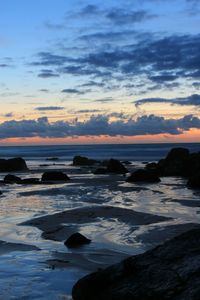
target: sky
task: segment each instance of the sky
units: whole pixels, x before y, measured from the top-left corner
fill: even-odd
[[[105,143],[200,142],[200,0],[109,0],[105,1],[93,0],[0,0],[0,145]]]

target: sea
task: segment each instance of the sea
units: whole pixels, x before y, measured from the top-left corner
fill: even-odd
[[[113,158],[121,160],[142,161],[156,161],[166,156],[170,149],[176,147],[183,147],[187,148],[192,152],[196,152],[200,151],[200,143],[165,143],[161,144],[106,144],[84,145],[50,145],[46,146],[42,145],[34,146],[6,146],[0,147],[0,157],[5,158],[16,157],[20,156],[26,159],[33,160],[41,159],[51,157],[57,157],[67,161],[71,161],[75,155],[80,155],[89,157],[95,159],[104,159]]]
[[[12,174],[25,178],[35,177],[40,179],[43,172],[50,170],[60,170],[68,175],[71,180],[67,183],[48,185],[21,185],[17,184],[7,185],[0,184],[0,232],[0,300],[15,299],[68,300],[72,299],[72,288],[78,279],[91,272],[87,267],[92,264],[105,267],[107,262],[118,262],[125,256],[136,255],[154,247],[165,240],[200,222],[200,191],[188,189],[186,185],[186,179],[179,177],[169,177],[161,178],[161,183],[151,184],[133,184],[127,183],[123,175],[94,175],[90,167],[72,167],[73,156],[79,155],[99,160],[114,158],[125,162],[129,161],[127,168],[132,171],[138,168],[143,168],[147,162],[152,162],[164,158],[171,149],[177,147],[186,147],[192,152],[200,152],[200,143],[188,143],[176,144],[164,143],[162,144],[136,144],[80,145],[14,146],[0,146],[0,158],[22,157],[26,160],[29,171],[17,172]],[[75,228],[92,240],[91,245],[78,249],[67,249],[64,244],[64,240],[54,240],[44,237],[41,230],[32,226],[22,226],[21,223],[31,219],[84,207],[99,207],[103,205],[143,213],[166,217],[170,219],[164,222],[145,224],[140,222],[134,226],[123,217],[123,212],[120,218],[112,217],[106,218],[100,217],[94,222],[82,224],[67,224],[61,225]],[[7,173],[0,173],[0,181],[1,181]],[[40,249],[26,248],[27,244]],[[62,256],[66,262],[70,264],[62,264]],[[56,261],[56,268],[51,262]]]

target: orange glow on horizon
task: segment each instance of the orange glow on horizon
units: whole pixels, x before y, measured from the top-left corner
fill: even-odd
[[[30,138],[13,138],[1,140],[1,146],[16,145],[47,145],[70,144],[116,144],[114,143],[121,144],[148,143],[179,143],[200,142],[200,129],[193,129],[189,131],[179,135],[160,134],[156,135],[131,136],[130,137],[124,136],[117,136],[113,137],[107,136],[83,136],[77,137],[55,138],[42,138],[38,137]]]

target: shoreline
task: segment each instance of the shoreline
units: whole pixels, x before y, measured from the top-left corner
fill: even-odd
[[[0,199],[2,206],[2,215],[4,224],[2,240],[7,233],[8,240],[16,242],[5,246],[4,251],[0,257],[0,263],[11,256],[16,257],[17,261],[21,255],[21,250],[27,250],[26,257],[34,257],[34,264],[38,263],[39,256],[44,268],[41,276],[54,276],[53,272],[57,272],[60,277],[63,271],[67,279],[67,295],[70,296],[71,290],[76,281],[87,274],[106,268],[123,260],[132,255],[140,255],[189,230],[194,230],[200,222],[198,215],[200,204],[198,191],[194,191],[186,187],[187,179],[181,176],[175,177],[171,176],[161,177],[161,182],[138,182],[132,183],[125,180],[138,168],[145,168],[146,164],[137,162],[125,165],[130,173],[125,176],[121,174],[104,174],[96,175],[92,172],[99,166],[78,166],[68,165],[64,166],[56,165],[39,167],[40,158],[31,170],[13,173],[23,178],[29,178],[33,175],[40,179],[43,171],[59,171],[69,175],[70,180],[66,182],[58,182],[34,184],[21,184],[24,182],[3,185],[3,193]],[[93,241],[90,244],[71,249],[66,247],[63,242],[77,231]],[[30,269],[31,274],[37,274],[37,270]],[[40,249],[36,255],[35,251],[38,245]],[[6,227],[6,221],[11,222],[10,226]],[[19,246],[18,240],[25,243]],[[11,233],[13,227],[16,232]],[[1,173],[2,177],[7,174]],[[61,290],[66,287],[62,285]],[[20,222],[20,218],[25,221]]]

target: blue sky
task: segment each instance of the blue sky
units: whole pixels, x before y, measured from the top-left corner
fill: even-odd
[[[196,0],[140,0],[106,1],[102,5],[102,1],[50,0],[0,0],[0,101],[1,105],[0,122],[0,138],[3,143],[14,143],[57,142],[74,142],[113,141],[123,142],[152,141],[173,141],[178,139],[186,141],[195,141],[198,137],[200,126],[199,116],[200,98],[200,34],[199,30],[200,18],[200,3]],[[51,133],[55,128],[59,128],[59,132]],[[163,126],[158,125],[161,119]]]

